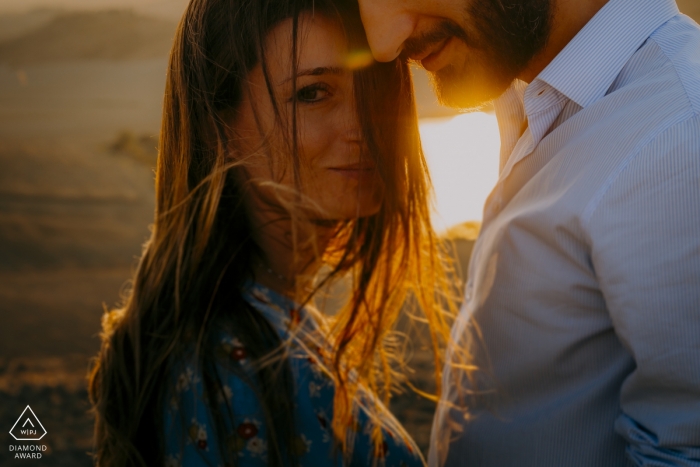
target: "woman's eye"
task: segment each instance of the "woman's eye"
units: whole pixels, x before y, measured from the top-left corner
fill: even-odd
[[[315,84],[303,88],[297,91],[296,95],[296,99],[301,102],[311,103],[320,101],[327,97],[329,93],[327,89],[323,85],[319,84]]]

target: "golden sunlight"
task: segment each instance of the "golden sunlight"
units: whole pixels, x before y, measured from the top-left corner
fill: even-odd
[[[441,232],[456,224],[473,220],[481,220],[483,205],[486,198],[497,181],[500,143],[497,122],[494,113],[475,112],[441,119],[421,119],[420,124],[420,131],[426,158],[430,171],[435,192],[434,215],[433,219],[436,229]]]

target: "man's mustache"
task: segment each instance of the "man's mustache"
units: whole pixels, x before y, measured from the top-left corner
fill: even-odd
[[[434,45],[452,37],[456,37],[467,44],[471,43],[465,30],[451,21],[442,21],[439,25],[432,30],[415,37],[410,37],[404,41],[403,48],[401,54],[404,58],[408,58],[421,55],[429,48]]]

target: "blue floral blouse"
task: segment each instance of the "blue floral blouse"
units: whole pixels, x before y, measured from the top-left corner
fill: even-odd
[[[359,393],[355,403],[355,420],[353,428],[352,454],[348,465],[335,445],[331,428],[333,409],[334,385],[318,353],[324,346],[318,342],[318,327],[310,309],[297,307],[293,301],[258,284],[253,284],[244,293],[245,299],[259,311],[279,333],[281,340],[289,346],[289,359],[295,386],[295,406],[296,442],[292,448],[297,456],[301,467],[342,466],[378,466],[412,467],[425,465],[420,452],[412,440],[400,435],[400,425],[382,404],[365,391]],[[201,377],[193,361],[184,363],[175,375],[174,392],[165,409],[165,429],[166,467],[193,466],[224,466],[217,443],[211,414],[205,400]],[[238,465],[244,467],[267,466],[266,426],[261,404],[254,390],[239,376],[219,365],[218,369],[223,389],[217,401],[223,407],[227,399],[234,412],[234,427],[228,426],[227,447],[238,454]],[[227,355],[245,368],[249,363],[245,347],[235,335],[221,332],[217,343]],[[382,448],[376,451],[370,437],[374,420],[368,413],[380,414],[384,441]]]

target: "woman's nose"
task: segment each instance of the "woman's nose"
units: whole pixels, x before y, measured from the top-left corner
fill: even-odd
[[[400,6],[398,0],[359,0],[361,16],[371,50],[376,61],[383,62],[392,61],[401,53],[404,41],[411,35],[415,26],[414,18]]]
[[[348,98],[343,100],[342,104],[339,108],[340,111],[337,114],[336,127],[339,136],[349,142],[359,142],[363,139],[362,126],[360,122],[360,116],[358,112],[357,104],[355,100],[353,92],[348,92]]]

